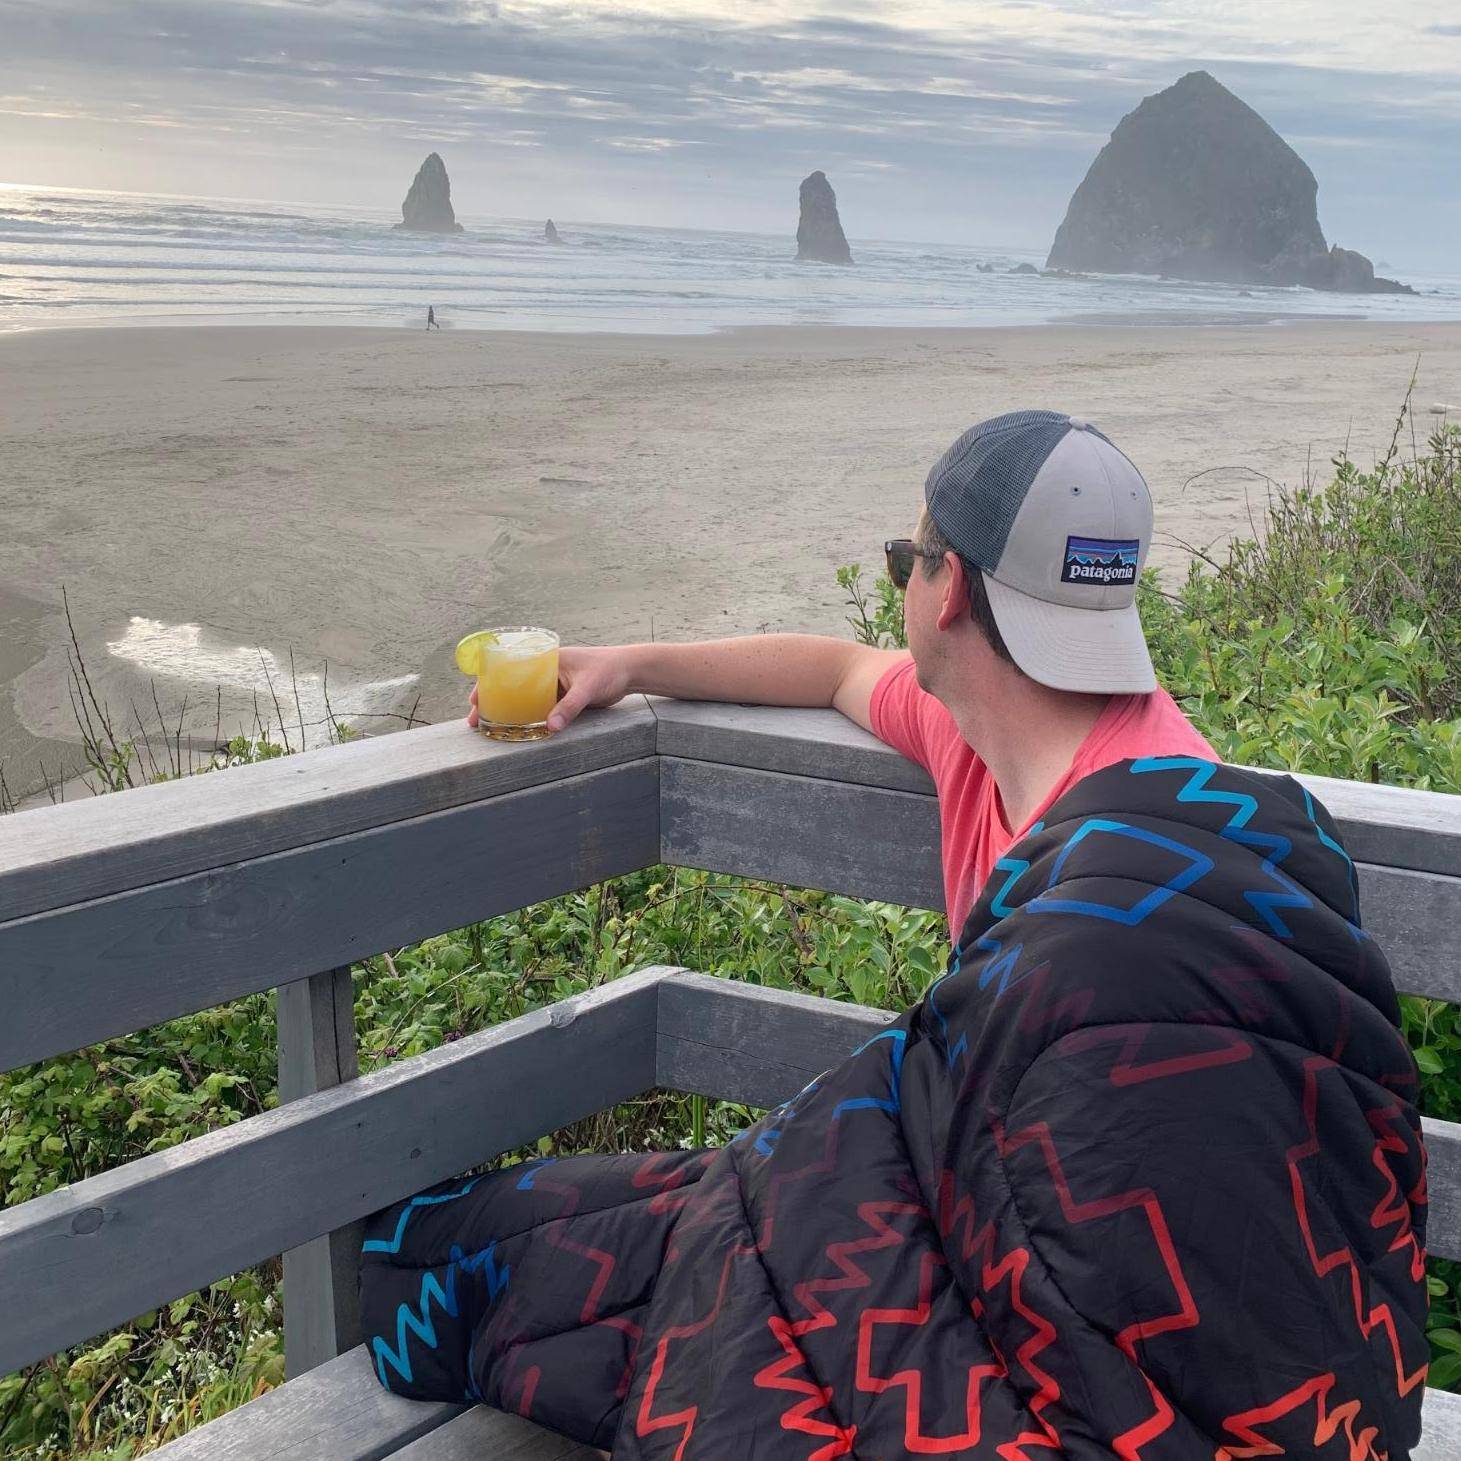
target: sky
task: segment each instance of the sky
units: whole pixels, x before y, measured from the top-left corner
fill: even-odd
[[[1206,69],[1260,112],[1300,153],[1318,176],[1320,217],[1328,238],[1395,266],[1461,274],[1461,7],[1450,0],[733,0],[55,0],[0,0],[0,182],[396,208],[425,153],[444,155],[459,214],[793,232],[799,178],[821,167],[835,184],[847,235],[1045,249],[1074,188],[1124,112],[1191,69]]]

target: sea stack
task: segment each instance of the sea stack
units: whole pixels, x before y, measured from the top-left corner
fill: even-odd
[[[1371,262],[1361,254],[1327,245],[1317,216],[1317,180],[1302,159],[1255,111],[1206,72],[1197,70],[1143,101],[1119,123],[1074,194],[1050,252],[1046,267],[1114,273],[1128,272],[1242,284],[1300,285],[1352,292],[1413,292],[1406,285],[1375,277]]]
[[[819,170],[809,175],[800,185],[800,216],[797,234],[798,261],[814,261],[850,265],[853,261],[839,218],[835,194],[824,173]]]
[[[431,152],[418,170],[402,205],[403,221],[396,227],[407,230],[442,233],[463,232],[462,226],[456,222],[450,195],[450,184],[444,164],[439,154]]]
[[[560,236],[552,219],[550,217],[546,222],[543,235],[546,242],[556,244],[561,242]]]

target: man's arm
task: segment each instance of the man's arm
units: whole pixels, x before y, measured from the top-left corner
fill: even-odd
[[[611,705],[632,692],[688,699],[750,704],[835,708],[866,729],[870,729],[870,700],[874,688],[886,670],[906,657],[906,651],[881,650],[828,636],[784,634],[751,636],[685,644],[654,643],[612,647],[566,647],[560,651],[559,674],[563,694],[548,723],[554,731],[568,724],[586,707]],[[475,688],[471,695],[470,724],[476,725]]]

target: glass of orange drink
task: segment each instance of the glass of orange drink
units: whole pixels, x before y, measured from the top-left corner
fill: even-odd
[[[536,740],[548,735],[547,719],[557,701],[559,638],[554,631],[534,626],[505,626],[470,634],[457,647],[457,664],[465,673],[477,675],[478,728],[491,738],[508,741]]]

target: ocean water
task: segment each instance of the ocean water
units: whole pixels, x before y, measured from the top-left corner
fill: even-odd
[[[1461,277],[1422,277],[1391,267],[1423,292],[1415,296],[1352,296],[1304,290],[1196,284],[1132,276],[1040,277],[1008,272],[1020,263],[1043,264],[1039,254],[1002,249],[851,239],[856,267],[798,265],[793,237],[556,221],[565,241],[556,247],[542,241],[542,222],[461,216],[466,232],[449,237],[394,230],[394,212],[0,186],[0,329],[106,324],[293,322],[421,326],[431,304],[445,328],[691,333],[754,325],[974,326],[1055,323],[1280,321],[1311,316],[1399,321],[1461,319]]]

